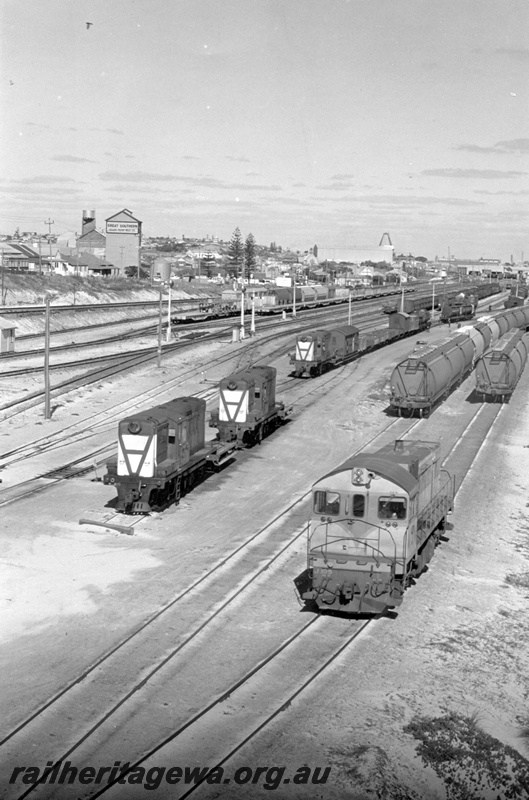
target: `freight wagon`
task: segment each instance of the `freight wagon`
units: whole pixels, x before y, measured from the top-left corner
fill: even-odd
[[[474,366],[476,359],[497,342],[505,333],[514,328],[526,329],[529,324],[529,306],[511,309],[494,317],[484,317],[474,326],[466,326],[436,346],[419,347],[395,367],[390,378],[390,407],[400,415],[417,413],[421,416],[429,413],[434,405],[447,397],[452,390],[461,383]]]
[[[446,339],[437,346],[426,345],[417,349],[394,368],[390,380],[391,396],[390,403],[399,413],[417,411],[420,416],[427,414],[438,401],[447,397],[451,390],[462,381],[471,370],[474,362],[475,349],[472,340],[463,334],[458,334]]]
[[[483,354],[476,364],[476,391],[486,399],[494,400],[498,398],[503,402],[505,398],[511,395],[522,373],[526,363],[529,350],[529,334],[523,332],[518,329],[514,329],[505,334],[495,345],[492,349]]]
[[[307,571],[295,581],[301,598],[308,603],[316,603],[319,608],[352,614],[377,614],[401,604],[405,589],[423,570],[432,557],[452,506],[454,495],[454,479],[440,467],[440,444],[436,442],[399,440],[375,452],[358,454],[317,481],[312,488],[312,508],[308,533]]]
[[[441,307],[440,321],[444,323],[451,322],[458,322],[470,319],[475,316],[476,304],[473,297],[469,298],[460,296],[444,302]]]
[[[478,301],[501,291],[499,283],[484,283],[476,285],[466,286],[458,284],[456,288],[448,286],[442,288],[438,286],[435,292],[435,298],[433,290],[430,292],[411,297],[405,297],[403,301],[389,302],[384,305],[382,309],[383,313],[391,313],[397,310],[403,310],[409,313],[423,309],[431,309],[434,299],[436,308],[441,307],[445,303],[449,304],[454,300],[462,295],[476,307]]]

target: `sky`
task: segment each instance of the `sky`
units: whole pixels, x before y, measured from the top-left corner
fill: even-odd
[[[96,210],[96,225],[104,229],[105,219],[126,208],[142,221],[144,236],[216,236],[228,242],[236,228],[265,246],[272,243],[304,251],[312,247],[374,247],[388,232],[396,251],[429,257],[529,259],[529,4],[524,0],[89,0],[1,0],[0,5],[0,233],[81,231],[82,210]]]

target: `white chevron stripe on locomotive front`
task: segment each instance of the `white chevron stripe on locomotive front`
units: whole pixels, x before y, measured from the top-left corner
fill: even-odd
[[[314,361],[314,343],[313,339],[308,342],[298,340],[296,344],[297,354],[297,360]]]
[[[118,475],[126,475],[137,474],[142,477],[153,477],[154,471],[156,441],[155,437],[134,435],[122,435],[118,441],[118,456],[117,471]]]
[[[230,390],[226,389],[221,392],[219,411],[219,420],[229,422],[238,422],[242,423],[246,422],[248,411],[248,392],[245,390]]]

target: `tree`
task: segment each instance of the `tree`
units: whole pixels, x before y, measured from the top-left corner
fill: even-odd
[[[229,246],[228,253],[228,257],[230,261],[230,275],[236,278],[240,275],[242,275],[242,270],[244,254],[244,249],[242,236],[239,228],[237,227],[232,236]]]
[[[245,275],[249,281],[251,273],[255,271],[257,260],[255,239],[251,233],[247,236],[244,247]]]

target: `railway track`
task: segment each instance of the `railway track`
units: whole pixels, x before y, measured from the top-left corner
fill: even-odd
[[[48,741],[52,730],[54,748],[60,749],[58,737],[64,737],[63,750],[55,761],[66,758],[86,741],[86,732],[72,743],[69,739],[72,733],[65,720],[71,719],[76,727],[79,722],[79,709],[82,705],[79,692],[86,694],[86,705],[93,718],[97,695],[100,705],[99,718],[89,726],[89,737],[93,735],[172,661],[228,609],[240,605],[241,599],[265,574],[268,578],[275,563],[280,571],[281,559],[305,535],[305,524],[300,524],[303,505],[310,494],[309,490],[282,510],[271,520],[257,530],[209,569],[168,601],[135,630],[131,631],[110,650],[76,676],[54,696],[42,704],[9,732],[3,735],[0,745],[9,761],[18,764],[11,742],[23,749],[28,746],[27,736],[33,741]],[[109,697],[115,698],[116,690],[114,679],[116,674],[129,675],[128,690],[122,692],[119,701],[109,704]],[[383,434],[377,433],[373,441],[391,430],[408,431],[416,422],[394,420],[386,426]],[[136,668],[130,672],[132,664],[145,661],[141,653],[149,653],[152,658],[150,667],[142,672],[141,680],[135,680]],[[193,617],[201,622],[190,632],[182,621],[185,617],[184,602],[193,607]],[[161,623],[172,632],[172,639],[180,639],[179,644],[167,653],[167,641],[160,630]],[[241,569],[241,557],[249,563],[242,582],[235,580],[232,569]],[[273,554],[264,560],[256,555],[264,549],[272,549]],[[284,521],[290,519],[290,533],[285,537]],[[226,596],[226,585],[238,587]],[[159,629],[151,637],[154,625]],[[120,515],[122,519],[131,519]]]
[[[238,673],[233,664],[218,686],[213,678],[201,701],[189,687],[197,657],[196,648],[200,648],[202,663],[224,664],[219,642],[235,630],[239,651],[244,651],[239,615],[243,608],[256,615],[262,595],[259,585],[265,575],[268,584],[283,574],[291,551],[305,534],[305,525],[299,525],[299,512],[308,495],[308,491],[182,591],[87,669],[3,738],[2,746],[10,763],[19,763],[30,742],[48,743],[38,762],[107,763],[100,751],[113,752],[125,740],[130,770],[140,765],[148,767],[163,755],[164,763],[193,763],[192,754],[199,738],[203,763],[219,766],[229,760],[236,752],[274,720],[301,692],[317,679],[361,632],[351,629],[351,622],[340,620],[339,627],[319,618],[309,625],[291,625],[280,641],[267,642],[266,652],[259,652],[250,666],[245,662]],[[444,466],[452,470],[459,465],[458,489],[502,407],[475,405],[467,407],[460,429],[445,446]],[[428,424],[428,438],[433,436],[431,421],[395,419],[362,446],[364,450],[403,436]],[[59,798],[69,795],[61,789],[35,785],[16,795],[19,799],[29,796]],[[185,602],[190,604],[198,622],[191,632],[177,622],[186,618]],[[98,788],[93,798],[109,792],[114,797],[127,790],[118,784]],[[167,629],[178,643],[167,652],[167,641],[163,635]],[[130,670],[131,664],[144,664],[136,681]],[[255,555],[264,549],[274,553],[263,560]],[[178,709],[171,710],[170,698],[179,697]],[[322,629],[317,637],[309,635],[314,624]],[[87,708],[90,718],[81,720],[79,710]],[[246,577],[238,585],[233,568]],[[137,744],[132,745],[133,732],[142,731]],[[116,700],[116,675],[122,692]],[[226,598],[225,586],[237,586]],[[181,797],[191,794],[198,786],[191,786]],[[160,709],[153,723],[152,707]],[[145,665],[145,653],[150,654],[149,666]],[[165,706],[165,721],[159,716]],[[217,626],[225,614],[224,625]],[[186,686],[184,694],[176,688]]]
[[[89,423],[76,423],[54,433],[0,454],[0,469],[4,470],[36,456],[49,456],[52,452],[70,446],[74,435],[77,442],[82,439],[87,440],[112,431],[112,440],[98,446],[81,456],[64,462],[34,477],[12,484],[6,485],[0,489],[0,507],[19,501],[52,488],[61,481],[83,476],[90,472],[94,472],[97,480],[98,471],[115,452],[115,425],[122,417],[130,414],[135,409],[144,407],[148,401],[159,403],[162,399],[157,388],[146,391],[131,401],[123,401],[111,409],[96,413],[97,421],[92,417]],[[306,390],[297,395],[296,404],[297,409],[303,406],[303,399],[312,397],[316,394],[321,394],[329,383],[336,385],[347,379],[348,374],[344,368],[339,368],[315,383],[306,382]],[[217,398],[218,389],[216,385],[197,392],[193,396],[203,398],[208,402]],[[190,377],[185,373],[164,384],[164,393],[170,395],[173,389]],[[301,387],[298,379],[288,379],[278,383],[277,388],[279,392]],[[218,366],[226,360],[225,356],[211,361],[210,367]],[[257,365],[260,361],[268,361],[276,355],[255,360]],[[188,372],[196,375],[196,369]],[[106,518],[106,522],[112,522],[112,518]]]
[[[52,387],[51,394],[54,399],[75,389],[92,384],[100,380],[128,371],[158,358],[158,348],[152,347],[139,352],[135,351],[110,356],[96,357],[87,361],[77,362],[73,361],[60,365],[63,369],[74,369],[96,363],[104,365],[82,375],[73,376]],[[0,406],[0,413],[5,420],[21,411],[38,405],[44,397],[44,388],[26,394]],[[200,339],[163,343],[162,355],[183,349],[195,343],[202,344],[209,341],[214,342],[231,333],[231,329],[222,328],[203,334]],[[287,323],[289,328],[285,328],[285,322],[276,320],[267,322],[266,331],[277,331],[292,338],[284,353],[292,346],[293,337],[301,331],[311,328],[314,320],[305,319],[301,320],[296,319]],[[255,348],[256,344],[266,344],[267,337],[245,339],[245,350]],[[3,377],[15,378],[28,373],[28,367],[3,373]],[[232,351],[226,355],[226,360],[232,359],[234,355]],[[40,366],[33,369],[37,373],[43,371]],[[329,323],[338,321],[339,319],[329,319]]]

